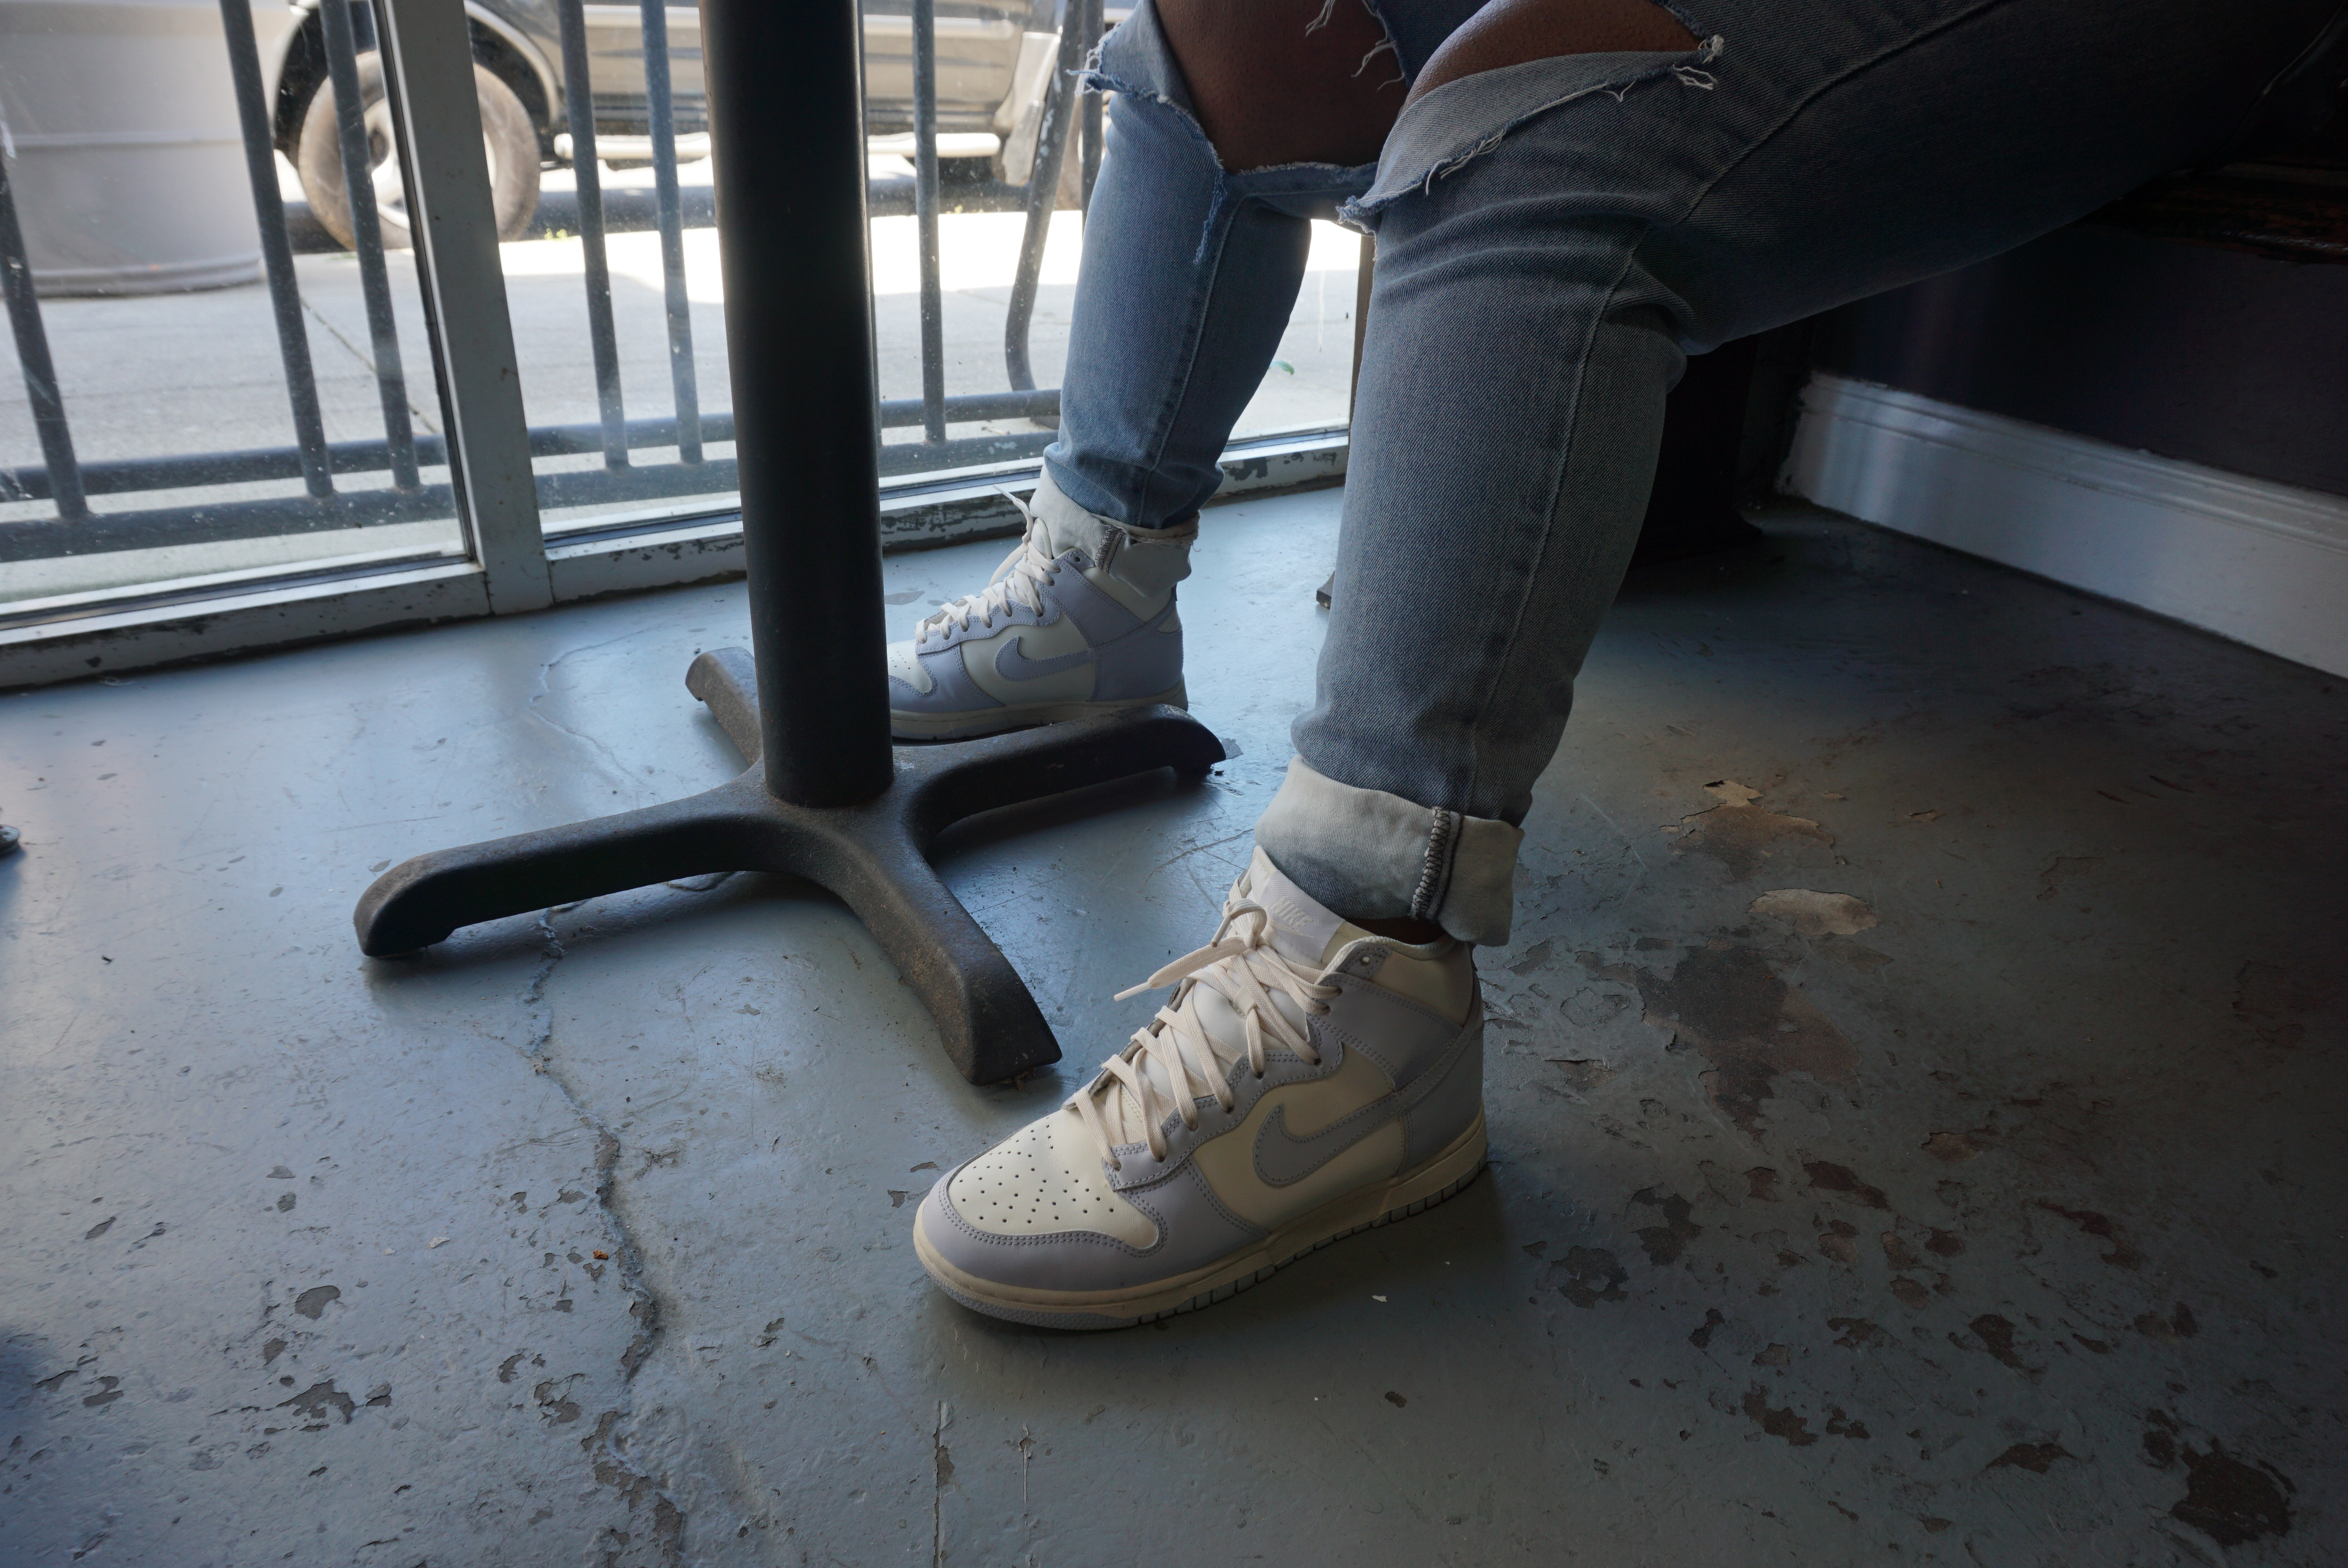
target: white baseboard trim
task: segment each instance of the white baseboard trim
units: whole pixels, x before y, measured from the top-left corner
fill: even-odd
[[[1818,374],[1802,394],[1800,424],[1779,487],[1836,511],[2159,613],[2330,673],[2348,675],[2348,500],[2143,453],[1868,383]]]

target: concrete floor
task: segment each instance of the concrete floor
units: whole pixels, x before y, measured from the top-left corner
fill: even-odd
[[[1198,788],[1147,781],[962,833],[945,873],[1031,980],[1069,1056],[1021,1088],[969,1089],[869,938],[828,898],[772,878],[662,888],[467,932],[417,962],[363,961],[346,919],[372,869],[414,852],[684,794],[728,775],[732,753],[680,688],[692,652],[744,637],[740,587],[702,588],[0,700],[0,810],[28,846],[1,870],[0,1554],[12,1563],[852,1563],[2333,1564],[2348,1559],[2343,1350],[2343,694],[2330,678],[1818,512],[1772,513],[1773,549],[1636,579],[1597,642],[1574,726],[1529,818],[1517,937],[1488,956],[1493,1169],[1447,1205],[1304,1260],[1238,1300],[1153,1329],[1069,1337],[972,1317],[925,1285],[906,1227],[932,1174],[1055,1103],[1155,1005],[1107,996],[1201,938],[1278,775],[1323,623],[1309,597],[1334,549],[1334,492],[1215,510],[1186,597],[1198,710],[1241,754]],[[901,616],[983,573],[998,544],[890,559]]]

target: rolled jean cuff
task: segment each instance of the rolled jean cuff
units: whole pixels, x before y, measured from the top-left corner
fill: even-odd
[[[1354,920],[1409,917],[1434,921],[1451,936],[1473,945],[1504,945],[1511,924],[1513,872],[1523,832],[1503,821],[1421,805],[1392,794],[1348,785],[1323,776],[1299,756],[1292,760],[1284,782],[1255,827],[1256,843],[1283,873],[1331,911]]]

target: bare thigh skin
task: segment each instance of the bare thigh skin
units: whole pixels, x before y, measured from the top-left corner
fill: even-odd
[[[1685,51],[1699,41],[1654,0],[1491,0],[1438,49],[1406,92],[1378,22],[1358,0],[1159,0],[1157,16],[1189,87],[1198,118],[1225,169],[1236,172],[1303,161],[1354,166],[1373,162],[1405,104],[1450,80],[1527,61],[1582,53]]]

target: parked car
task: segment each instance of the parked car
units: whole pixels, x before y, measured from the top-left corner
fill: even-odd
[[[1029,178],[1042,106],[1058,48],[1058,0],[937,0],[939,152],[944,159],[987,159],[986,172],[1014,185]],[[467,0],[486,146],[500,238],[519,238],[535,215],[541,169],[571,162],[568,98],[557,10],[552,0]],[[285,31],[275,64],[274,140],[296,171],[314,215],[345,247],[353,243],[318,0],[294,0],[295,26]],[[589,3],[582,6],[599,159],[617,167],[648,164],[652,155],[640,8],[637,5]],[[864,35],[868,131],[873,151],[912,153],[911,23],[910,0],[866,0]],[[351,0],[378,205],[386,245],[408,244],[406,210],[368,10],[363,0]],[[706,156],[708,145],[698,10],[689,5],[667,9],[674,126],[683,159]]]

